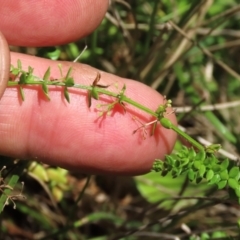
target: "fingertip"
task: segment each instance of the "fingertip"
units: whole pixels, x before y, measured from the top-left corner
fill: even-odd
[[[9,77],[10,65],[10,53],[8,45],[6,40],[2,33],[0,31],[0,100],[7,86],[8,81]]]
[[[91,33],[101,22],[108,8],[108,0],[72,0],[60,1],[56,0],[48,1],[37,1],[29,0],[21,1],[9,0],[0,2],[0,17],[1,15],[0,28],[10,45],[25,46],[45,46],[60,45],[75,41]],[[9,14],[5,14],[7,10]]]
[[[21,101],[16,87],[9,88],[0,104],[0,130],[1,134],[0,143],[1,154],[29,159],[35,158],[47,164],[60,166],[65,168],[88,173],[101,174],[138,175],[149,171],[155,159],[161,159],[172,150],[176,137],[176,133],[159,125],[155,135],[150,137],[151,126],[146,128],[148,135],[144,140],[142,134],[145,128],[142,128],[134,134],[139,125],[151,122],[154,118],[149,114],[127,103],[125,104],[126,112],[119,106],[108,114],[99,117],[101,109],[97,106],[101,103],[103,107],[114,102],[117,98],[100,95],[98,100],[93,99],[91,109],[87,104],[87,91],[82,89],[69,90],[70,96],[70,104],[63,96],[62,88],[51,86],[49,90],[50,102],[45,99],[40,87],[24,87],[25,101]],[[122,78],[101,71],[100,85],[109,86],[107,90],[113,93],[119,93],[124,85],[126,85],[125,95],[154,112],[165,99],[157,92],[143,84],[132,80]],[[30,64],[33,68],[36,75],[41,77],[49,66],[51,67],[51,78],[56,79],[61,78],[58,67],[58,62],[48,60],[15,53],[12,57],[12,64],[16,64],[17,60],[21,58],[23,69],[27,69]],[[71,66],[74,82],[86,86],[92,85],[98,71],[90,66],[77,63],[61,62],[64,77]],[[176,119],[173,113],[166,116],[176,123]],[[140,121],[134,121],[133,115]]]

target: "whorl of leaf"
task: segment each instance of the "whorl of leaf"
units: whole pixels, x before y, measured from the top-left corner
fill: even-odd
[[[239,204],[240,202],[240,168],[233,163],[228,160],[230,159],[219,160],[216,156],[214,152],[201,151],[197,152],[192,148],[183,147],[178,153],[167,155],[166,156],[164,161],[158,159],[154,162],[152,170],[161,173],[161,176],[165,176],[170,173],[174,179],[175,178],[185,174],[191,182],[199,183],[205,180],[209,184],[216,184],[219,190],[225,188],[223,187],[228,187],[234,190],[235,194],[238,199]]]

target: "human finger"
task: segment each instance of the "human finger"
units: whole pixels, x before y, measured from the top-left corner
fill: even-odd
[[[86,90],[70,90],[70,103],[66,102],[61,87],[51,87],[49,93],[51,100],[47,101],[40,87],[24,87],[25,99],[23,103],[16,87],[8,88],[0,103],[0,154],[26,159],[40,160],[45,163],[88,173],[94,173],[130,175],[141,174],[150,170],[154,159],[158,158],[163,159],[165,154],[171,151],[177,135],[172,131],[159,126],[157,133],[153,136],[148,136],[146,140],[143,139],[141,129],[133,135],[133,131],[137,129],[140,122],[148,122],[152,120],[151,116],[128,104],[125,105],[126,113],[121,107],[116,107],[109,116],[99,116],[98,103],[107,104],[115,99],[101,95],[99,100],[93,100],[91,108],[88,108]],[[163,97],[154,90],[145,85],[138,82],[121,78],[101,71],[100,85],[111,85],[108,89],[114,92],[119,92],[124,84],[126,84],[126,95],[132,99],[154,110],[164,101]],[[51,67],[51,77],[57,79],[61,77],[57,66],[58,62],[28,56],[21,54],[12,54],[12,64],[16,65],[17,59],[21,59],[24,70],[30,65],[34,68],[34,74],[41,77],[49,66]],[[76,82],[90,86],[97,75],[98,70],[86,65],[77,63],[61,62],[64,76],[71,65],[73,69],[72,76]],[[176,120],[174,114],[168,116],[175,124]],[[116,82],[120,88],[114,87]]]
[[[1,32],[0,33],[0,100],[7,86],[7,82],[9,78],[10,64],[10,53],[7,42],[5,38]]]
[[[37,0],[39,1],[27,0],[21,1],[9,0],[7,1],[0,1],[0,14],[1,18],[0,25],[0,30],[5,36],[10,45],[27,46],[43,46],[58,45],[72,42],[89,34],[99,25],[103,18],[108,7],[108,0],[71,0],[61,1],[55,0],[49,1]]]

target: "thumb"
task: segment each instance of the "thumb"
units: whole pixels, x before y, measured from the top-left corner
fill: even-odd
[[[10,53],[8,45],[6,40],[2,33],[0,31],[0,100],[7,86],[8,79],[9,79],[10,61]]]

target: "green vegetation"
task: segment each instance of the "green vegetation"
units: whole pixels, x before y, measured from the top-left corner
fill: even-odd
[[[70,68],[66,76],[53,81],[49,81],[50,69],[46,69],[43,79],[35,77],[31,66],[26,73],[21,68],[21,62],[12,67],[12,73],[19,77],[19,81],[9,81],[9,87],[19,84],[21,97],[24,101],[24,87],[28,84],[40,84],[47,98],[51,99],[48,89],[48,85],[56,85],[63,88],[65,98],[70,102],[71,96],[67,90],[72,87],[86,89],[89,97],[89,107],[91,107],[91,98],[98,99],[99,93],[116,97],[116,101],[105,108],[107,112],[111,111],[115,104],[121,104],[123,108],[126,102],[157,118],[152,123],[154,132],[156,122],[175,131],[196,148],[187,148],[179,139],[172,154],[166,157],[164,162],[156,160],[153,166],[155,172],[133,178],[123,177],[96,177],[77,176],[68,171],[34,162],[15,161],[1,157],[1,168],[6,167],[1,172],[1,192],[0,205],[2,220],[2,239],[10,234],[10,227],[14,226],[18,235],[36,239],[189,239],[239,239],[239,220],[240,177],[239,168],[236,162],[240,144],[239,111],[239,93],[240,81],[238,55],[239,17],[240,5],[235,1],[156,1],[148,2],[139,0],[138,3],[114,2],[100,27],[85,40],[54,48],[34,49],[39,56],[72,61],[79,55],[86,42],[89,46],[81,57],[80,61],[101,69],[124,77],[136,79],[154,88],[169,99],[155,111],[139,104],[125,95],[125,86],[117,93],[109,92],[106,86],[98,85],[99,75],[89,87],[74,83]],[[184,126],[187,132],[171,124],[164,116],[167,107],[171,105],[175,108],[180,125]],[[20,176],[25,184],[24,190],[15,186]],[[23,175],[24,169],[28,169],[28,173]],[[28,53],[29,48],[20,51]],[[18,206],[13,211],[12,204]],[[220,147],[220,143],[223,149],[218,152]],[[5,207],[8,201],[10,206]]]

